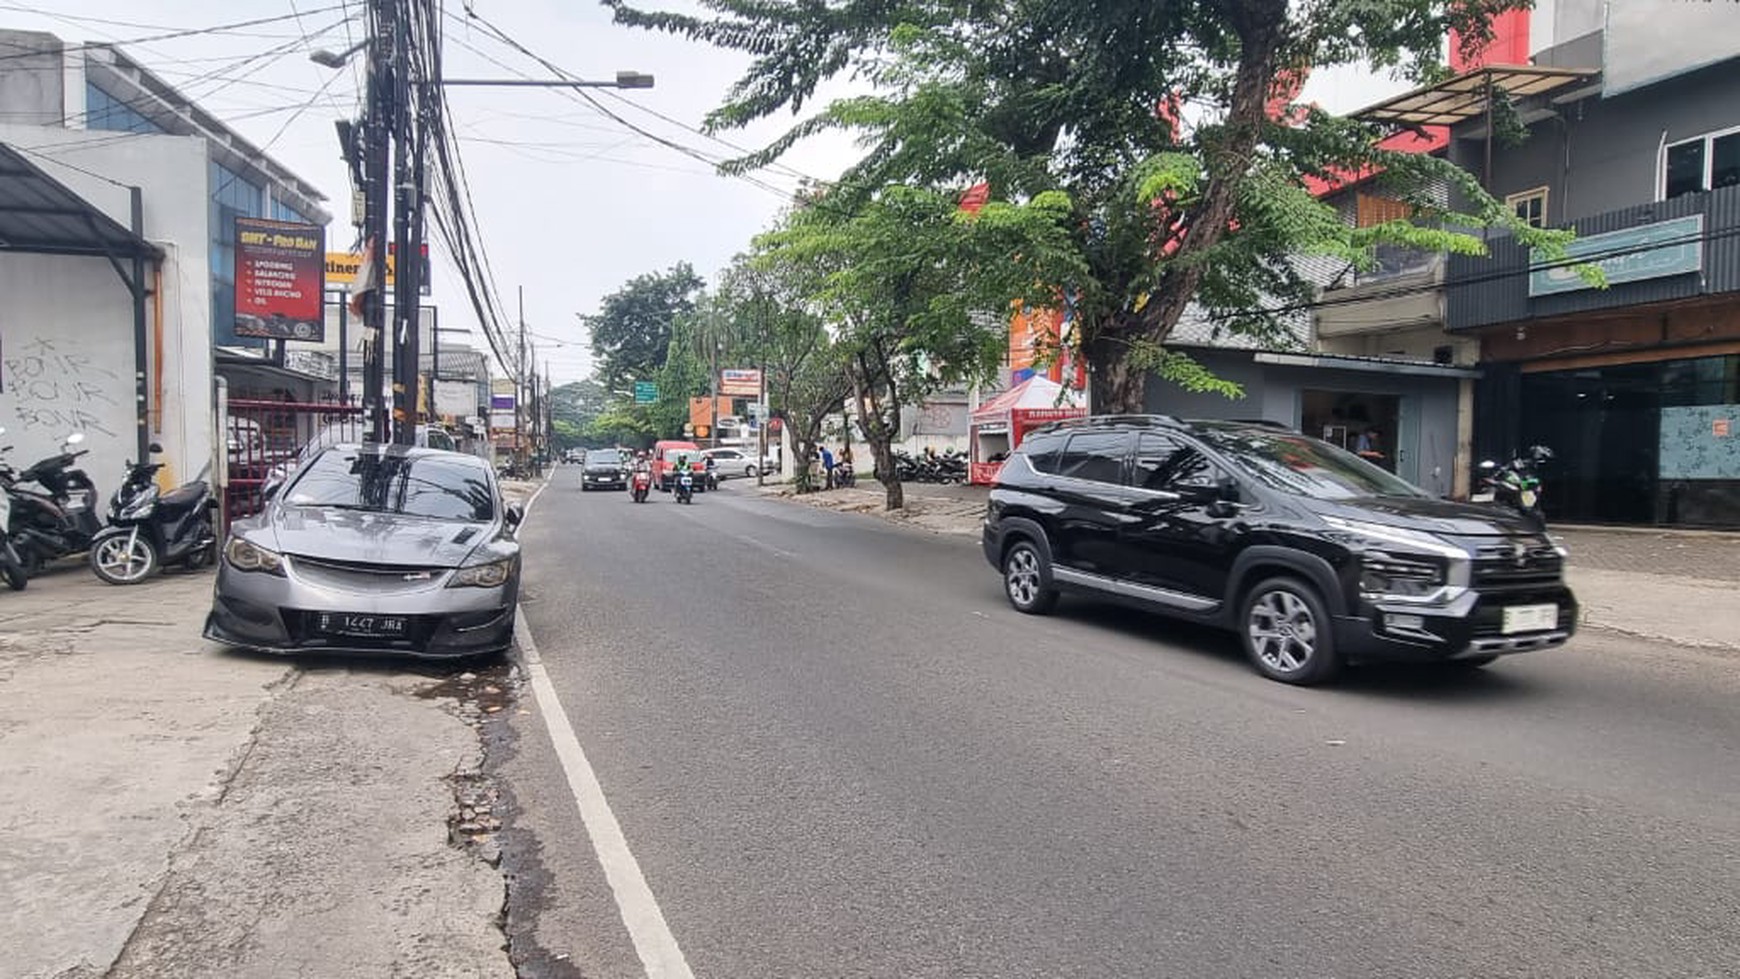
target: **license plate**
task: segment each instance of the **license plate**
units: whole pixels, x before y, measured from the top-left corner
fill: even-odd
[[[316,630],[324,634],[375,638],[404,636],[408,629],[408,618],[403,616],[391,616],[368,614],[340,613],[319,613],[316,618]]]
[[[1551,630],[1557,626],[1558,618],[1558,607],[1555,603],[1543,605],[1513,606],[1504,607],[1501,631],[1505,634]]]
[[[1495,502],[1496,497],[1494,493],[1486,492],[1488,493],[1476,493],[1470,497],[1470,501],[1474,503],[1490,503]]]

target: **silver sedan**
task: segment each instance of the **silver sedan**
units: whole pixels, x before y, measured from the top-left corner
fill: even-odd
[[[222,643],[277,652],[321,651],[451,658],[497,653],[511,644],[520,572],[520,548],[513,535],[522,516],[518,507],[502,504],[493,472],[481,459],[459,453],[401,446],[339,445],[326,448],[291,474],[287,483],[267,486],[268,504],[258,516],[235,523],[225,544],[204,636]]]

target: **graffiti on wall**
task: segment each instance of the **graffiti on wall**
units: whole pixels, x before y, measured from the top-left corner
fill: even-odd
[[[113,371],[99,365],[94,357],[80,351],[77,344],[63,338],[35,337],[4,352],[0,392],[11,396],[15,406],[15,419],[24,431],[43,428],[59,433],[82,431],[116,437],[108,420],[114,416],[113,409],[122,403],[116,397],[117,382],[122,379]]]

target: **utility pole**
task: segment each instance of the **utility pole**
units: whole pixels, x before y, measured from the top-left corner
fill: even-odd
[[[414,240],[414,224],[421,230],[421,159],[424,125],[414,117],[414,108],[423,101],[412,97],[409,58],[411,35],[409,23],[395,15],[393,19],[393,44],[392,67],[394,100],[392,118],[396,147],[393,178],[394,198],[395,286],[393,408],[393,442],[414,446],[419,419],[420,369],[419,288],[420,244]],[[396,0],[381,0],[381,8],[395,7]]]
[[[527,348],[522,285],[518,289],[519,354],[515,364],[515,451],[523,463],[525,450],[524,420],[525,382],[527,361]]]
[[[389,441],[388,417],[383,400],[384,387],[385,296],[388,226],[388,189],[392,106],[395,87],[393,76],[394,45],[397,34],[395,4],[390,0],[374,0],[367,86],[367,111],[363,126],[364,219],[362,232],[366,247],[371,250],[377,287],[363,297],[363,403],[367,439],[372,442]]]
[[[708,339],[710,371],[709,425],[708,434],[714,448],[719,445],[717,408],[719,393],[718,387],[719,377],[718,359],[719,345],[717,313],[717,295],[709,301],[708,325]]]

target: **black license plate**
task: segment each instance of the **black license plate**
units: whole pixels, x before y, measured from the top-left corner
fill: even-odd
[[[314,617],[315,632],[331,635],[377,638],[392,638],[405,636],[408,632],[409,618],[405,616],[349,613],[317,613]]]

